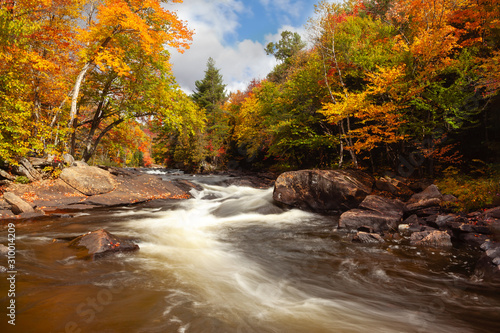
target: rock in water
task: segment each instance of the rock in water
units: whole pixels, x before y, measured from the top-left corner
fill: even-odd
[[[398,224],[401,220],[403,216],[404,204],[398,200],[390,199],[374,195],[368,195],[361,203],[358,209],[353,209],[343,213],[339,220],[339,227],[354,230],[368,230],[372,232],[381,232],[389,230],[395,230]]]
[[[411,235],[410,242],[413,245],[429,247],[436,248],[450,248],[453,246],[452,244],[450,235],[445,231],[432,230],[434,231],[428,231],[416,232]]]
[[[33,207],[29,204],[13,193],[9,192],[5,192],[7,193],[4,193],[4,199],[7,203],[11,205],[11,209],[14,214],[18,215],[24,213],[33,213],[34,211]]]
[[[115,183],[112,175],[108,171],[95,167],[81,165],[83,166],[65,168],[59,177],[67,184],[85,195],[89,196],[107,193],[115,189]]]
[[[302,170],[282,173],[276,180],[273,195],[275,201],[294,207],[318,212],[339,211],[344,211],[358,206],[371,191],[375,180],[370,176],[360,171],[352,170]]]
[[[87,251],[80,256],[87,258],[96,259],[110,253],[117,252],[134,251],[139,249],[139,246],[130,241],[120,239],[104,229],[100,229],[95,231],[87,233],[72,240],[69,244],[69,247],[80,248]]]

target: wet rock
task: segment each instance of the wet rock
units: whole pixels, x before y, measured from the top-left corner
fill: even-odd
[[[118,252],[122,252],[135,251],[139,249],[139,246],[128,240],[121,239],[115,236],[104,229],[100,229],[80,236],[71,241],[68,246],[82,250],[79,256],[83,258],[97,259],[107,254]]]
[[[19,219],[23,219],[25,220],[30,219],[34,219],[39,218],[45,216],[44,212],[36,211],[34,212],[27,212],[19,214],[17,218]]]
[[[60,178],[69,185],[83,194],[89,196],[111,192],[115,187],[115,183],[112,175],[108,172],[97,167],[83,166],[73,167],[66,168],[61,172]]]
[[[11,205],[11,209],[14,214],[18,215],[24,213],[34,213],[34,210],[32,206],[13,193],[11,192],[5,192],[4,195],[4,200]]]
[[[424,246],[438,248],[452,248],[451,236],[445,231],[433,230],[425,230],[427,231],[416,232],[411,234],[410,240],[410,244],[418,246]]]
[[[458,239],[462,242],[476,248],[480,247],[488,238],[489,240],[489,236],[483,234],[473,233],[461,233],[463,234],[459,234]]]
[[[360,171],[354,170],[303,170],[282,173],[276,180],[273,195],[274,201],[298,208],[320,212],[337,211],[343,211],[357,207],[372,190],[374,179],[370,176]]]
[[[354,242],[365,243],[380,243],[384,242],[384,240],[379,234],[373,233],[361,232],[359,232],[353,237],[352,241]]]
[[[500,282],[500,243],[493,241],[489,240],[484,242],[481,246],[481,248],[484,252],[476,264],[475,271],[475,275],[480,278],[490,281],[496,282],[496,283]]]
[[[387,215],[379,212],[367,210],[353,209],[343,213],[340,217],[339,222],[339,228],[346,228],[350,230],[366,230],[372,232],[381,232],[389,230],[395,230],[400,219],[396,216]]]
[[[395,230],[403,215],[404,204],[398,200],[389,199],[384,197],[373,195],[368,195],[362,202],[357,209],[350,210],[342,214],[339,221],[339,227],[344,227],[351,230],[355,229],[356,230],[368,230],[374,232],[381,232],[389,230]]]

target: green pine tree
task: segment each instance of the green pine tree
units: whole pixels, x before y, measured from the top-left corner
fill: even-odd
[[[195,81],[196,89],[192,94],[192,98],[199,107],[206,110],[207,116],[210,124],[213,124],[217,115],[220,111],[220,105],[222,105],[226,98],[225,84],[223,84],[223,79],[219,71],[215,66],[215,61],[210,57],[207,62],[207,67],[204,79]]]

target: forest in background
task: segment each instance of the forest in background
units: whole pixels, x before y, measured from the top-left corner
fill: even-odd
[[[212,167],[244,165],[260,169],[272,168],[277,171],[310,167],[325,168],[351,167],[377,171],[387,168],[408,176],[414,172],[430,175],[441,172],[451,166],[459,169],[475,167],[497,162],[500,155],[500,121],[498,91],[500,79],[500,17],[498,1],[405,0],[361,1],[354,0],[340,4],[324,1],[316,5],[316,13],[307,26],[311,46],[307,47],[298,34],[284,31],[281,41],[267,45],[266,51],[275,56],[279,63],[265,79],[255,79],[246,89],[226,96],[218,92],[224,84],[213,62],[208,62],[205,79],[198,82],[194,100],[206,113],[206,140],[193,139],[185,141],[170,140],[162,145],[170,161],[183,163],[192,162],[193,169],[199,167],[200,157]],[[200,147],[210,147],[208,152],[200,154]]]
[[[4,1],[0,4],[0,154],[3,164],[15,164],[21,157],[71,154],[90,163],[126,166],[147,166],[155,163],[194,172],[230,169],[244,169],[281,171],[304,168],[359,168],[378,173],[389,170],[406,177],[465,172],[490,172],[500,156],[500,99],[498,94],[500,78],[500,5],[498,0],[379,0],[351,0],[340,4],[323,0],[315,6],[316,12],[307,25],[308,37],[285,31],[280,41],[267,45],[266,52],[275,56],[279,64],[265,77],[254,79],[245,90],[227,94],[223,80],[212,58],[208,60],[205,77],[196,82],[196,89],[190,97],[178,87],[170,69],[169,51],[187,49],[193,32],[174,13],[163,8],[162,3],[183,1],[133,0],[58,0]]]

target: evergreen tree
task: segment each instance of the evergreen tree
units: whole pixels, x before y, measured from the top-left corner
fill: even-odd
[[[195,82],[196,89],[191,96],[193,100],[201,109],[205,111],[207,122],[206,132],[200,144],[207,150],[204,153],[206,157],[206,161],[214,168],[218,168],[224,163],[223,158],[224,152],[227,147],[227,140],[230,130],[229,119],[225,112],[221,109],[226,99],[225,85],[222,76],[219,71],[215,66],[215,61],[210,57],[207,62],[207,67],[204,78]]]
[[[205,109],[209,120],[212,124],[220,108],[226,98],[225,84],[223,84],[223,79],[219,71],[215,66],[215,61],[210,57],[207,62],[207,68],[203,80],[197,80],[195,83],[196,87],[196,91],[193,92],[192,97],[194,101],[200,108]]]

